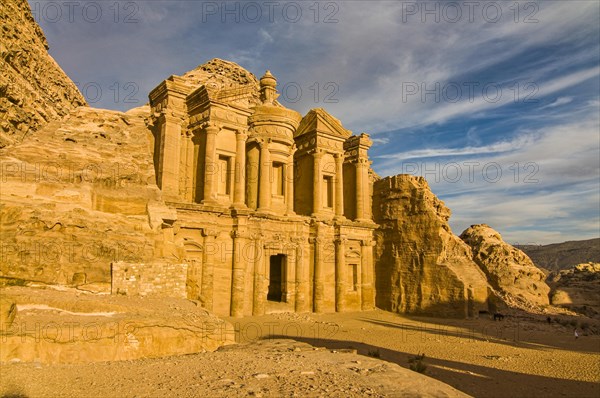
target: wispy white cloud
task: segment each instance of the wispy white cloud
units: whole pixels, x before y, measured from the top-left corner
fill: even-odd
[[[559,97],[553,102],[540,108],[540,110],[549,108],[553,108],[559,106],[568,104],[572,102],[573,101],[573,97]]]
[[[442,123],[452,118],[456,118],[465,115],[471,115],[477,112],[502,106],[525,100],[522,98],[515,96],[515,92],[509,91],[505,84],[504,88],[494,89],[493,94],[486,95],[485,93],[477,97],[472,100],[468,99],[455,103],[448,103],[438,107],[431,112],[427,112],[427,116],[423,120],[422,124],[437,124]],[[534,88],[537,88],[537,98],[543,97],[579,84],[593,78],[597,78],[600,73],[600,67],[593,67],[572,73],[554,78],[544,82],[535,83],[535,86],[531,86],[530,94],[534,94]],[[496,101],[497,95],[501,97]]]
[[[475,154],[467,159],[474,166],[472,180],[463,161],[455,158],[448,159],[437,167],[438,172],[431,176],[431,170],[437,170],[431,164],[427,165],[430,175],[429,180],[433,190],[444,199],[453,211],[451,222],[453,229],[459,233],[473,223],[486,223],[496,228],[512,241],[522,241],[530,229],[545,230],[543,235],[530,234],[528,242],[550,243],[571,239],[596,238],[600,232],[600,153],[598,108],[591,110],[585,119],[556,126],[537,132],[538,138],[530,144],[508,152],[497,154]],[[461,166],[463,174],[457,182],[453,180],[455,175],[449,172],[444,174],[444,166],[453,163]],[[485,166],[494,164],[488,170],[485,174]],[[501,171],[500,177],[495,173]]]
[[[136,23],[115,23],[109,18],[93,25],[79,18],[74,23],[41,21],[47,31],[52,51],[61,65],[80,82],[99,81],[108,88],[115,80],[136,82],[142,97],[161,80],[174,73],[182,73],[213,57],[232,57],[258,75],[268,68],[284,82],[298,82],[304,90],[300,100],[290,105],[303,113],[314,107],[325,106],[351,129],[374,133],[427,123],[435,123],[503,105],[477,101],[473,103],[438,104],[427,101],[402,101],[402,84],[408,82],[444,85],[456,78],[497,66],[541,46],[554,46],[567,40],[578,42],[589,39],[597,24],[598,10],[594,2],[539,2],[534,17],[538,23],[522,23],[528,13],[521,10],[519,22],[515,23],[513,9],[501,2],[503,16],[499,22],[491,23],[483,18],[479,7],[474,21],[467,21],[468,9],[462,9],[464,18],[457,23],[427,21],[423,24],[419,14],[406,17],[402,2],[336,2],[338,9],[333,16],[337,23],[322,23],[332,9],[321,9],[316,24],[314,10],[302,2],[303,16],[296,24],[283,20],[280,5],[271,24],[264,9],[260,23],[245,23],[243,13],[236,24],[235,17],[229,14],[222,23],[224,2],[216,2],[216,14],[209,14],[203,2],[152,1],[137,3]],[[568,58],[558,57],[535,67],[521,70],[511,76],[514,80],[537,82],[541,92],[548,77],[576,62],[594,57],[593,48],[574,48]],[[323,87],[328,81],[336,84],[335,102],[325,102]],[[125,109],[136,105],[102,101],[96,105]],[[482,84],[497,81],[476,74],[475,80]],[[322,90],[317,97],[311,89],[316,82]],[[112,17],[107,4],[103,9],[107,17]]]
[[[389,143],[389,138],[383,137],[372,137],[371,139],[374,145],[383,145]]]
[[[529,145],[532,145],[535,141],[535,134],[523,134],[510,141],[502,141],[488,145],[476,147],[450,148],[428,148],[378,156],[379,159],[386,159],[403,160],[421,158],[427,158],[442,157],[457,156],[478,155],[508,152],[517,150]]]

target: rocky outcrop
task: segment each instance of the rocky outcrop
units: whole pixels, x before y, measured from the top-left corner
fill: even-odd
[[[547,281],[551,288],[550,300],[552,305],[563,307],[573,311],[578,312],[591,317],[600,317],[600,302],[599,298],[600,286],[600,263],[588,263],[584,264],[580,264],[570,269],[552,273],[548,276]]]
[[[196,88],[204,84],[209,89],[219,90],[232,89],[246,87],[254,91],[256,101],[258,101],[259,89],[259,82],[255,75],[233,62],[224,60],[217,58],[211,60],[182,75],[181,79],[188,85]]]
[[[487,276],[490,284],[499,292],[518,297],[530,303],[537,305],[549,305],[549,300],[548,296],[550,289],[545,282],[545,274],[538,268],[534,264],[524,252],[504,242],[500,234],[489,226],[484,224],[473,225],[461,234],[460,238],[470,246],[473,252],[473,259]]]
[[[0,150],[0,167],[2,182],[0,193],[0,237],[3,255],[0,259],[0,277],[6,280],[22,280],[69,285],[87,284],[97,290],[99,283],[103,284],[105,292],[110,290],[110,263],[117,261],[144,263],[162,257],[166,251],[162,226],[168,226],[169,218],[174,219],[162,201],[160,189],[156,186],[152,158],[152,137],[146,125],[148,108],[144,107],[132,110],[126,113],[80,107],[61,121],[52,122],[20,143]]]
[[[75,85],[48,53],[48,43],[39,25],[34,21],[28,2],[24,0],[3,0],[0,6],[0,63],[0,148],[18,142],[50,121],[61,118],[75,108],[87,103]]]
[[[450,210],[430,190],[425,178],[406,175],[398,175],[377,181],[374,186],[373,207],[374,220],[381,226],[376,232],[375,258],[377,281],[377,304],[380,308],[402,313],[418,313],[449,317],[477,316],[478,311],[488,311],[489,286],[483,273],[473,261],[470,248],[452,233],[448,224]]]
[[[147,298],[86,294],[69,288],[55,289],[11,286],[3,289],[3,294],[17,304],[18,312],[12,325],[3,323],[0,332],[0,362],[12,361],[50,363],[87,363],[91,362],[125,360],[187,354],[205,351],[213,351],[222,346],[234,343],[234,331],[232,325],[210,314],[191,301],[171,298]]]

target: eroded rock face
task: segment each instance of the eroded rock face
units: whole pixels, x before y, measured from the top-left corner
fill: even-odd
[[[470,248],[451,232],[448,222],[450,211],[430,190],[425,178],[406,175],[398,175],[377,181],[374,186],[373,207],[374,220],[381,226],[376,232],[375,258],[377,281],[377,305],[381,308],[402,313],[419,313],[450,317],[476,316],[480,310],[488,311],[488,285],[485,275],[473,261]]]
[[[48,45],[42,30],[34,20],[28,2],[24,0],[3,0],[0,6],[0,71],[0,148],[18,142],[50,121],[60,118],[76,107],[86,105],[85,100],[75,85],[48,53]]]
[[[577,265],[569,269],[551,273],[548,277],[547,281],[552,290],[550,296],[551,304],[569,309],[586,315],[592,317],[600,317],[600,304],[599,300],[600,284],[600,263],[587,263]]]
[[[0,175],[2,182],[0,193],[0,233],[3,255],[0,259],[0,277],[67,285],[75,285],[104,283],[106,290],[110,289],[110,263],[116,261],[145,262],[161,257],[163,252],[163,217],[167,217],[160,191],[156,185],[152,160],[152,138],[145,121],[149,110],[144,107],[132,110],[127,113],[80,107],[61,121],[52,122],[22,142],[0,150]]]
[[[185,82],[185,83],[196,88],[201,85],[205,85],[210,89],[223,89],[240,87],[245,86],[252,87],[256,92],[256,98],[258,98],[259,82],[255,75],[233,62],[215,58],[180,76]]]
[[[49,363],[85,363],[103,361],[114,361],[188,354],[205,351],[213,351],[222,346],[234,343],[234,331],[232,325],[212,315],[189,300],[170,298],[145,298],[87,294],[69,288],[55,289],[11,286],[3,289],[3,295],[17,305],[18,312],[12,324],[2,323],[0,330],[0,362],[15,361]]]
[[[522,298],[526,301],[538,305],[549,305],[548,295],[551,288],[545,283],[545,274],[537,268],[525,253],[505,242],[499,233],[487,225],[481,224],[473,225],[461,234],[460,238],[470,246],[473,252],[473,259],[488,277],[490,284],[498,291]]]

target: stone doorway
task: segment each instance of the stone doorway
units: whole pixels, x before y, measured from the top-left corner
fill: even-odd
[[[285,302],[285,284],[286,266],[285,255],[280,254],[270,256],[269,278],[269,282],[267,298],[268,301],[281,302]]]

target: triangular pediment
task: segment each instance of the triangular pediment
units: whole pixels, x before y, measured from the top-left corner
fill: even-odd
[[[350,131],[344,128],[339,120],[320,107],[309,111],[303,118],[293,138],[299,137],[305,134],[314,133],[339,137],[346,139],[352,135]]]

